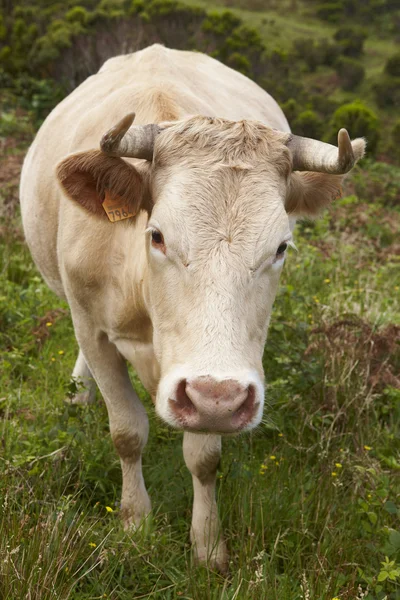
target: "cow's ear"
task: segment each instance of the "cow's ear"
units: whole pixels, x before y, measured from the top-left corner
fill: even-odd
[[[324,173],[314,172],[300,172],[296,171],[291,173],[288,184],[285,204],[285,208],[288,213],[296,218],[300,218],[304,217],[313,218],[317,217],[322,210],[331,204],[332,201],[341,196],[341,187],[343,179],[343,175],[332,175]]]
[[[132,216],[137,213],[143,204],[144,198],[144,183],[142,175],[133,167],[120,158],[112,157],[106,155],[100,151],[92,150],[73,154],[62,160],[57,166],[56,170],[57,178],[63,190],[68,197],[96,216],[112,220],[121,220],[112,218],[106,213],[107,203],[111,205],[114,201],[116,209],[120,205],[125,215]]]

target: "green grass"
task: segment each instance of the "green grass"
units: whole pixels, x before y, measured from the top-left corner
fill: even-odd
[[[264,421],[253,434],[224,440],[218,487],[219,509],[231,556],[229,578],[193,566],[189,543],[189,527],[192,501],[191,478],[182,460],[181,433],[171,431],[156,418],[150,400],[132,373],[150,417],[151,434],[144,456],[144,476],[155,510],[144,531],[123,533],[118,514],[121,480],[120,467],[109,436],[106,411],[100,397],[93,407],[70,406],[64,403],[77,350],[67,306],[54,296],[42,281],[23,242],[18,212],[2,219],[0,247],[0,407],[2,444],[0,458],[0,596],[2,600],[37,599],[193,599],[332,600],[355,600],[368,585],[368,600],[400,599],[400,529],[399,438],[400,397],[398,388],[399,358],[396,349],[399,277],[396,238],[399,220],[395,167],[369,165],[354,176],[346,190],[357,194],[341,199],[319,222],[300,225],[296,238],[299,253],[291,252],[285,266],[264,357],[268,389]],[[381,566],[387,555],[389,567]]]

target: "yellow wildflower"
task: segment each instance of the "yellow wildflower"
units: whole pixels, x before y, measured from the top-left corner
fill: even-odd
[[[331,471],[331,476],[333,477],[337,477],[338,473],[337,475],[337,472],[333,471],[332,473]]]
[[[55,362],[56,359],[53,357],[51,357],[51,361],[54,362]]]
[[[90,542],[89,545],[90,547],[95,548],[97,547],[97,544],[93,542]]]
[[[279,432],[278,437],[284,437],[283,434],[284,433],[280,433]]]
[[[54,324],[51,322],[46,322],[46,326],[49,327],[50,327]]]
[[[371,499],[372,497],[371,493],[370,495],[369,493],[367,496],[368,499]]]
[[[104,507],[106,508],[107,512],[111,513],[114,512],[112,508],[108,506]]]
[[[367,445],[364,445],[364,449],[367,451],[373,450],[371,449],[373,448]]]
[[[276,458],[276,456],[274,455],[270,455],[269,459],[270,457],[270,460],[275,460]]]
[[[331,280],[329,278],[325,278],[327,279],[324,279],[325,284],[326,283],[330,283]]]
[[[58,353],[59,355],[63,355],[64,353],[64,351],[63,350],[59,350]]]
[[[342,464],[337,462],[336,464],[335,462],[335,467],[339,469],[342,469]]]

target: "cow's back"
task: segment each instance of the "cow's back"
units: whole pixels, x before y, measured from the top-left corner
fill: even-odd
[[[136,112],[136,124],[182,119],[187,115],[199,114],[224,117],[231,120],[256,119],[283,131],[290,131],[287,122],[280,108],[272,98],[251,80],[204,54],[171,50],[157,44],[142,51],[108,60],[96,75],[91,76],[58,105],[47,118],[38,133],[25,159],[21,179],[21,202],[23,223],[26,239],[36,263],[50,287],[60,296],[64,296],[57,254],[66,250],[58,247],[58,239],[64,239],[60,232],[66,227],[72,228],[86,220],[91,231],[104,228],[105,224],[91,217],[81,208],[62,198],[55,176],[55,165],[69,153],[98,147],[101,136],[128,112]]]

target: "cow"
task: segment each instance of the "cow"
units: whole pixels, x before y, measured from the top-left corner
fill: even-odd
[[[148,416],[132,385],[126,364],[131,363],[154,401],[157,414],[169,425],[183,431],[183,455],[193,480],[194,492],[191,538],[196,560],[225,572],[229,557],[218,519],[215,490],[222,435],[250,431],[261,422],[264,398],[263,348],[287,248],[291,243],[296,218],[315,216],[340,194],[342,178],[364,154],[365,140],[351,141],[346,130],[339,130],[338,147],[293,134],[278,103],[253,81],[206,55],[155,45],[128,55],[111,58],[58,105],[45,120],[27,154],[22,171],[20,192],[23,227],[32,256],[48,286],[69,304],[79,352],[72,376],[84,386],[71,401],[78,403],[92,402],[97,384],[108,410],[111,436],[123,470],[121,514],[125,527],[139,526],[152,509],[142,474],[141,456],[148,437]]]

